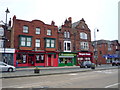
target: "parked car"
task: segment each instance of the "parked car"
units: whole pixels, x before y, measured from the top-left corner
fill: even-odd
[[[2,71],[6,71],[11,72],[16,71],[16,68],[14,66],[6,64],[7,63],[1,62],[0,63],[0,70]]]
[[[119,66],[120,65],[120,61],[119,60],[115,60],[113,61],[112,62],[112,66]]]
[[[84,61],[80,64],[80,68],[87,68],[85,67],[90,68],[92,64],[92,62],[91,61]]]

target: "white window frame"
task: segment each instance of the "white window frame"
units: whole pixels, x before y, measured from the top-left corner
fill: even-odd
[[[64,34],[64,38],[67,38],[67,32],[65,30]]]
[[[47,31],[47,35],[51,36],[52,34],[52,30],[48,29]]]
[[[40,39],[36,39],[35,42],[35,47],[40,47]]]
[[[80,49],[83,50],[89,50],[89,43],[87,42],[80,42]]]
[[[80,33],[80,38],[83,39],[88,39],[87,36],[87,34],[83,32]]]
[[[40,28],[38,26],[36,29],[36,34],[40,34]]]
[[[64,52],[71,52],[71,41],[64,41]],[[68,47],[68,44],[70,44],[70,47]],[[69,48],[70,48],[70,49],[69,50]]]
[[[27,39],[26,42],[26,46],[30,47],[31,45],[31,38],[29,37],[25,38]]]
[[[50,39],[47,39],[46,42],[46,47],[49,48],[50,46]]]
[[[26,37],[21,37],[21,46],[26,46]]]
[[[24,25],[23,28],[23,33],[28,33],[29,27],[26,25]]]
[[[67,38],[70,38],[70,32],[67,32]]]

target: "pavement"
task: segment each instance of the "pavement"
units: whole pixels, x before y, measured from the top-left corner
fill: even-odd
[[[1,74],[2,74],[0,78],[11,78],[26,77],[37,76],[50,75],[61,74],[72,73],[76,73],[89,71],[98,70],[113,69],[118,69],[118,66],[113,66],[110,64],[106,64],[104,65],[98,66],[94,69],[88,68],[81,68],[78,66],[70,66],[56,67],[38,67],[40,71],[39,73],[34,73],[34,71],[35,67],[20,68],[16,68],[16,71],[14,72],[6,72],[0,73]]]

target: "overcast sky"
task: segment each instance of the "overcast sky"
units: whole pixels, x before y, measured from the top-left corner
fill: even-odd
[[[91,31],[92,39],[93,41],[94,39],[94,29],[99,29],[99,32],[96,32],[96,39],[98,40],[102,39],[109,40],[118,40],[118,3],[120,0],[0,0],[0,22],[1,20],[5,21],[5,10],[8,8],[10,12],[8,15],[8,19],[13,17],[15,14],[18,19],[28,20],[29,21],[36,19],[40,20],[47,24],[51,24],[51,21],[54,20],[56,25],[59,26],[64,22],[66,18],[71,17],[72,17],[72,21],[73,23],[82,19],[83,17]]]

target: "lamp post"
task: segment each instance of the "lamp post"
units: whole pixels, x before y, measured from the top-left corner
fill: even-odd
[[[4,24],[5,24],[4,33],[4,39],[3,37],[4,43],[4,58],[2,59],[5,59],[5,54],[6,42],[7,38],[6,40],[6,31],[8,26],[7,23],[7,14],[11,12],[8,10],[8,7],[5,12],[6,12],[6,20]]]
[[[95,56],[94,57],[96,61],[96,67],[98,64],[98,58],[97,47],[96,34],[96,32],[100,32],[99,31],[96,27],[94,30],[94,43],[95,41],[94,46],[94,50],[95,48],[94,54]]]

